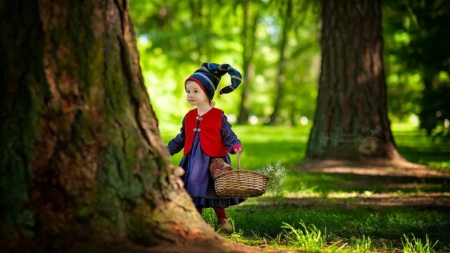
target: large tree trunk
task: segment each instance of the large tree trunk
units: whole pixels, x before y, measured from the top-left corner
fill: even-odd
[[[313,127],[311,131],[307,148],[306,158],[321,159],[334,159],[357,160],[361,158],[378,158],[385,159],[400,158],[396,148],[387,115],[386,90],[385,76],[383,62],[383,47],[380,0],[322,0],[322,30],[321,37],[322,59],[318,98]]]
[[[111,243],[128,242],[147,246],[171,243],[178,245],[193,242],[222,241],[201,218],[182,186],[177,168],[171,164],[169,154],[160,138],[157,121],[144,85],[132,26],[128,12],[128,3],[124,0],[94,1],[9,0],[0,2],[1,29],[0,48],[0,117],[1,143],[0,156],[0,248],[16,252],[32,248],[34,252],[62,252],[82,244],[94,249]]]

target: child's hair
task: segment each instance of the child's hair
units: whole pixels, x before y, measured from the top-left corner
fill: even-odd
[[[235,69],[228,64],[203,63],[201,68],[195,71],[191,76],[186,79],[185,85],[187,81],[193,81],[197,83],[202,87],[212,104],[213,103],[214,94],[220,82],[222,76],[226,73],[230,74],[231,80],[231,85],[225,87],[220,90],[220,94],[229,93],[236,89],[242,81],[242,76],[239,71]]]

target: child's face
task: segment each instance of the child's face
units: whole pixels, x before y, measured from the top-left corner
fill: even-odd
[[[186,93],[187,97],[187,100],[191,105],[199,107],[197,106],[209,105],[210,103],[208,98],[206,94],[200,86],[199,84],[193,81],[188,81],[185,86]]]

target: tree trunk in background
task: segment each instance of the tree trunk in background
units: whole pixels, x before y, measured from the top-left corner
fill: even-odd
[[[288,41],[288,32],[291,26],[292,20],[292,0],[288,0],[282,16],[283,22],[283,27],[281,33],[280,43],[279,48],[279,56],[278,65],[277,82],[276,91],[273,103],[273,110],[270,116],[270,121],[266,124],[271,125],[275,125],[278,123],[277,120],[279,116],[282,101],[284,93],[285,77],[285,67],[286,61],[285,52]]]
[[[243,49],[242,57],[243,59],[243,87],[240,104],[239,111],[238,119],[237,123],[242,125],[247,123],[250,115],[250,93],[253,80],[254,76],[254,66],[255,65],[251,64],[253,57],[255,49],[256,37],[256,30],[258,25],[259,13],[251,8],[252,3],[248,0],[242,1],[243,17],[242,39]]]
[[[95,252],[108,244],[129,242],[147,246],[169,243],[177,245],[209,241],[217,242],[222,241],[199,215],[182,186],[177,168],[171,165],[169,154],[159,135],[158,125],[142,78],[134,34],[128,11],[128,1],[117,0],[95,1],[8,0],[0,2],[1,29],[0,48],[0,111],[1,115],[0,128],[0,248],[10,251],[23,252],[29,249],[35,252],[65,252],[69,249],[81,249],[81,244]]]
[[[380,0],[351,0],[347,1],[333,0],[322,0],[322,32],[321,37],[322,59],[318,98],[313,127],[311,131],[307,148],[306,158],[315,159],[343,159],[354,160],[368,158],[380,158],[384,159],[401,158],[396,149],[387,114],[386,91],[386,85],[383,61],[383,47]]]
[[[190,11],[192,24],[198,31],[205,31],[208,29],[208,25],[204,26],[203,21],[204,17],[203,10],[203,0],[198,1],[194,0],[189,0]],[[204,42],[204,39],[201,34],[194,34],[195,38],[195,47],[197,51],[197,62],[201,62],[202,55],[208,55],[206,51],[207,47],[203,46]]]

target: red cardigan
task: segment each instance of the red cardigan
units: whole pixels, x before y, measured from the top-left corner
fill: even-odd
[[[195,134],[198,130],[200,142],[203,152],[209,156],[214,157],[224,156],[228,154],[228,152],[222,140],[221,132],[222,124],[222,119],[223,111],[214,107],[206,113],[200,117],[197,113],[196,109],[191,110],[186,114],[185,121],[185,135],[186,137],[184,145],[184,155],[188,154],[192,146]],[[200,121],[198,129],[197,126],[197,122]]]

